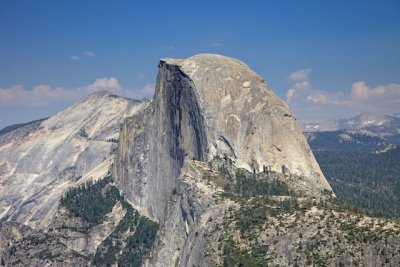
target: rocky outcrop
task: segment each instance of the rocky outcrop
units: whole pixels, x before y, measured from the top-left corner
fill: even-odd
[[[190,162],[210,162],[217,157],[229,158],[239,168],[244,168],[252,172],[261,172],[267,170],[283,173],[293,186],[310,196],[319,197],[326,193],[333,195],[332,191],[315,160],[296,120],[285,103],[278,98],[269,88],[263,79],[238,60],[218,55],[202,54],[184,60],[166,59],[160,60],[154,99],[146,108],[124,121],[121,131],[113,174],[116,182],[133,206],[155,220],[161,222],[159,241],[154,250],[149,266],[185,266],[202,258],[205,246],[197,236],[206,228],[197,224],[205,214],[210,214],[210,210],[221,210],[225,204],[217,203],[211,192],[196,182],[189,183],[185,177],[201,180],[202,173],[193,174]]]
[[[160,60],[154,101],[138,102],[116,97],[106,93],[96,94],[47,120],[26,125],[0,135],[0,209],[2,220],[0,224],[0,258],[6,265],[37,266],[89,265],[104,266],[119,264],[125,266],[249,266],[266,264],[291,265],[308,265],[351,264],[353,259],[370,267],[387,263],[395,265],[399,262],[396,252],[399,242],[399,227],[396,222],[382,219],[378,220],[345,210],[335,202],[329,201],[334,194],[317,164],[296,120],[287,106],[269,88],[263,79],[238,60],[217,55],[203,54],[182,60],[170,59]]]
[[[79,183],[81,179],[93,179],[104,177],[110,167],[112,158],[108,158],[115,147],[118,140],[120,125],[124,118],[131,116],[145,105],[144,103],[118,97],[106,92],[101,92],[90,95],[85,99],[48,119],[30,124],[0,136],[0,217],[3,221],[8,220],[16,221],[33,227],[46,228],[56,211],[60,197],[68,187]]]
[[[74,217],[69,214],[68,210],[63,207],[59,208],[52,222],[49,227],[49,232],[58,238],[62,243],[66,245],[69,250],[73,250],[86,256],[94,255],[99,244],[110,235],[126,213],[126,209],[123,208],[119,201],[113,208],[111,212],[105,215],[103,221],[99,224],[92,224],[85,221],[78,217]]]
[[[146,109],[125,121],[120,134],[120,143],[118,148],[115,172],[116,181],[132,202],[154,218],[163,218],[165,211],[165,204],[173,189],[181,172],[185,159],[194,159],[208,162],[217,156],[227,156],[236,162],[236,166],[245,168],[250,171],[261,172],[265,168],[298,177],[303,189],[311,195],[320,195],[323,190],[332,191],[315,160],[298,124],[286,104],[277,97],[268,87],[263,79],[238,60],[218,55],[202,54],[183,60],[164,59],[160,60],[154,100]]]
[[[264,165],[275,171],[281,171],[286,168],[293,174],[304,177],[306,182],[310,188],[331,190],[313,156],[297,122],[287,105],[276,96],[263,79],[254,72],[244,63],[234,59],[216,55],[205,54],[196,56],[183,60],[177,60],[167,59],[161,60],[161,64],[167,66],[173,66],[179,70],[192,81],[194,93],[197,97],[196,101],[201,108],[201,114],[205,120],[205,124],[207,159],[211,160],[214,156],[226,154],[235,161],[237,166],[245,168],[251,171],[261,172]]]
[[[23,225],[17,222],[6,222],[0,225],[0,262],[1,266],[83,266],[88,266],[86,257],[74,251],[68,250],[66,246],[61,242],[58,237],[53,236],[39,230],[32,229],[31,227]]]

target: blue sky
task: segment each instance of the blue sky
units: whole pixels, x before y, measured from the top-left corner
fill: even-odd
[[[292,107],[297,117],[302,120],[321,120],[338,117],[346,117],[364,111],[383,113],[400,113],[400,1],[189,1],[36,1],[0,0],[0,128],[15,123],[23,122],[54,114],[90,92],[107,88],[122,95],[138,98],[151,95],[156,76],[158,59],[162,57],[184,58],[194,54],[208,52],[222,54],[240,59],[265,78],[273,90]]]

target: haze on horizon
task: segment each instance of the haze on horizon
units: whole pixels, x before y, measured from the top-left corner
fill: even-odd
[[[10,125],[50,116],[92,92],[106,90],[119,95],[136,98],[153,97],[158,59],[163,57],[184,58],[200,53],[216,53],[240,59],[264,78],[276,94],[288,103],[298,118],[303,121],[311,121],[347,117],[363,112],[394,114],[400,112],[400,30],[400,1],[353,1],[315,1],[254,1],[250,4],[246,1],[160,1],[142,2],[120,1],[56,1],[3,1],[0,6],[0,128]]]

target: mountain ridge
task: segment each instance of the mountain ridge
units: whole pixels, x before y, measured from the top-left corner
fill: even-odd
[[[124,117],[133,113],[142,105],[125,99],[115,97],[108,93],[96,93],[89,96],[66,109],[43,121],[37,122],[33,128],[30,124],[0,136],[0,178],[2,182],[0,199],[1,207],[0,211],[1,217],[7,216],[11,219],[33,226],[46,225],[52,219],[46,215],[53,213],[57,206],[57,200],[61,195],[63,190],[102,162],[104,158],[108,157],[118,135],[120,124]]]
[[[2,211],[0,227],[0,258],[6,265],[35,266],[53,265],[96,266],[255,266],[264,264],[273,265],[347,265],[354,260],[370,267],[386,263],[399,264],[400,257],[394,253],[399,241],[400,226],[397,221],[369,217],[347,210],[336,203],[335,195],[315,159],[298,123],[287,105],[275,95],[264,80],[241,61],[220,55],[202,54],[185,59],[160,59],[155,94],[153,101],[136,102],[102,93],[94,94],[35,126],[34,130],[23,128],[10,132],[0,145],[0,200]]]
[[[124,121],[120,134],[116,160],[113,171],[116,183],[136,210],[144,210],[146,215],[160,223],[160,243],[156,244],[153,250],[154,257],[147,263],[152,266],[190,266],[204,261],[205,240],[197,238],[195,234],[210,231],[204,221],[217,211],[222,211],[234,204],[226,200],[220,203],[216,198],[219,189],[204,183],[205,169],[197,167],[201,161],[212,166],[217,165],[228,173],[233,184],[241,176],[227,170],[228,163],[249,173],[259,173],[268,172],[270,176],[290,185],[309,196],[319,198],[335,196],[319,168],[297,122],[286,104],[278,98],[266,84],[264,80],[240,61],[219,55],[201,54],[185,59],[160,59],[154,99],[145,109]]]
[[[385,136],[392,135],[400,134],[400,118],[395,115],[389,115],[370,113],[365,112],[349,118],[343,119],[331,120],[319,123],[302,123],[303,130],[306,132],[317,132],[345,130],[366,130],[383,137]]]

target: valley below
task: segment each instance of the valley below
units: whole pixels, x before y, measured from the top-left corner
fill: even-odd
[[[397,120],[393,116],[388,119],[392,124],[370,125],[366,128],[343,129],[344,121],[333,125],[337,128],[304,133],[288,106],[272,91],[264,80],[241,61],[214,54],[199,54],[186,59],[163,59],[159,61],[155,95],[152,100],[139,101],[120,97],[107,92],[95,93],[52,117],[34,122],[8,127],[0,131],[0,266],[276,266],[400,266],[400,176]]]

